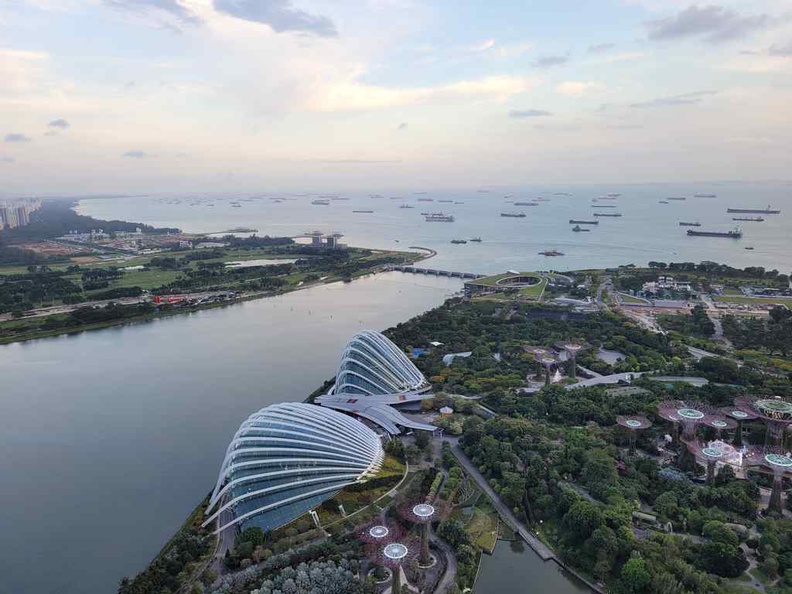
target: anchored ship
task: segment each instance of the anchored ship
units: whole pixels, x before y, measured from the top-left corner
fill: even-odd
[[[584,228],[579,225],[577,225],[571,230],[574,232],[590,232],[591,230],[587,228]]]
[[[514,202],[514,205],[517,206],[538,206],[538,203],[536,202]]]
[[[769,204],[766,209],[753,209],[731,208],[727,208],[727,213],[757,214],[779,214],[782,212],[776,209],[772,209]]]
[[[446,215],[443,213],[428,213],[425,217],[425,222],[454,222],[455,219],[453,215]]]
[[[762,217],[733,217],[732,220],[735,221],[761,222],[763,222],[766,220]]]
[[[598,217],[622,217],[622,214],[618,213],[594,213],[593,216]]]
[[[700,231],[691,229],[687,230],[687,235],[692,236],[719,237],[732,238],[737,239],[741,238],[743,234],[739,227],[733,230],[725,232],[711,231]]]
[[[507,213],[501,212],[500,215],[501,217],[520,218],[525,218],[527,214],[523,213],[513,213],[515,212]]]
[[[600,221],[596,221],[580,220],[570,219],[568,224],[573,224],[598,225]]]
[[[715,198],[718,196],[715,194],[710,194],[698,193],[693,195],[695,196],[693,197],[702,198]]]
[[[566,255],[562,252],[555,250],[548,250],[540,252],[539,251],[539,255],[549,256],[552,257],[558,256],[562,256]]]
[[[696,227],[700,227],[702,223],[696,222],[679,222],[679,226]]]

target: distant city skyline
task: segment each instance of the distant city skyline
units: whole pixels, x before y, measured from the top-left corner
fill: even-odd
[[[582,6],[577,2],[518,2],[379,0],[16,0],[0,3],[0,174],[2,195],[35,195],[199,191],[377,190],[386,186],[421,189],[546,184],[577,184],[789,179],[789,155],[792,150],[792,12],[787,0],[688,2],[673,0],[610,0]]]

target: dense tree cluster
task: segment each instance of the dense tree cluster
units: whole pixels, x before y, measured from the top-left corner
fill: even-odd
[[[767,320],[755,317],[741,318],[730,315],[724,317],[722,322],[725,335],[739,349],[751,349],[762,350],[771,355],[778,354],[786,357],[792,353],[792,311],[785,307],[777,306],[772,309]]]
[[[251,594],[314,594],[319,591],[325,594],[361,594],[372,591],[372,586],[357,579],[358,561],[342,559],[337,563],[331,561],[302,563],[295,567],[287,567],[265,580],[258,589],[251,590]]]

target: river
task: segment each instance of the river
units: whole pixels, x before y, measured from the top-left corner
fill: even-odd
[[[435,306],[462,287],[459,280],[389,273],[350,282],[321,286],[276,297],[114,328],[2,346],[0,350],[0,398],[4,407],[0,420],[0,552],[1,593],[105,594],[114,592],[121,577],[134,574],[148,563],[212,486],[227,443],[242,420],[255,410],[278,401],[300,401],[333,374],[345,342],[359,329],[385,329]]]

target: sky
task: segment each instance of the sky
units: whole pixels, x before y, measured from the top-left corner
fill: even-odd
[[[678,0],[425,0],[0,0],[0,193],[34,195],[200,191],[310,191],[457,188],[508,185],[673,182],[716,180],[789,180],[792,176],[792,0],[760,0],[694,4]]]

